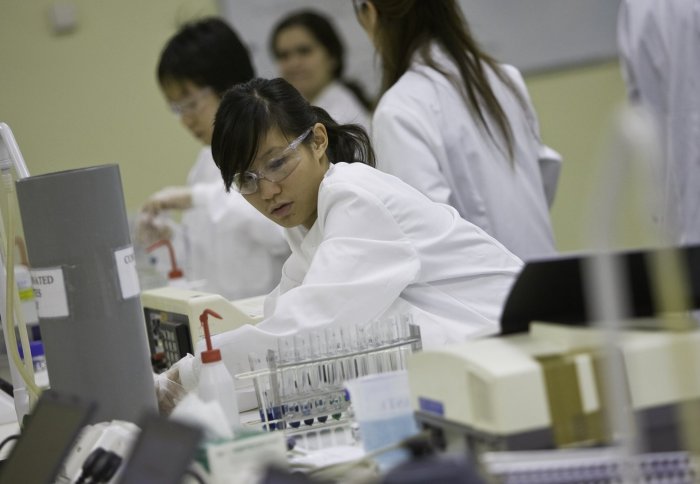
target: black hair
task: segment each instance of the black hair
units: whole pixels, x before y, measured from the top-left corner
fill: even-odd
[[[246,83],[237,85],[224,94],[215,117],[211,147],[214,160],[221,172],[226,189],[230,190],[235,174],[247,171],[256,157],[260,142],[271,129],[279,129],[282,134],[290,140],[299,136],[317,123],[323,124],[328,134],[328,147],[326,153],[331,163],[342,162],[360,162],[371,166],[375,165],[374,153],[367,133],[361,126],[353,124],[340,125],[322,108],[310,105],[296,89],[284,79],[278,78],[269,80],[257,78]],[[304,142],[309,144],[312,137],[308,137]]]
[[[317,11],[310,9],[304,9],[292,13],[286,16],[277,23],[273,29],[269,41],[269,50],[276,59],[280,56],[277,50],[277,40],[280,33],[289,28],[299,26],[305,28],[326,50],[329,56],[335,60],[336,64],[333,74],[333,78],[345,85],[365,108],[371,111],[375,104],[367,95],[358,83],[343,77],[345,49],[341,39],[329,18]]]
[[[248,51],[232,28],[220,18],[210,17],[184,25],[167,43],[161,53],[157,69],[157,77],[161,86],[173,82],[190,81],[202,87],[210,87],[220,96],[233,85],[250,80],[255,75]]]

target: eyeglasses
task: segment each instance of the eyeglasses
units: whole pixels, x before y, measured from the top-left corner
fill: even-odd
[[[299,145],[305,140],[312,131],[312,127],[309,128],[287,146],[280,155],[266,162],[260,170],[256,171],[247,171],[235,174],[233,178],[233,187],[240,193],[244,195],[252,194],[257,192],[259,188],[259,180],[264,179],[274,183],[281,182],[291,174],[299,164],[302,157],[298,150]]]
[[[200,100],[213,92],[211,88],[206,87],[198,90],[186,97],[182,101],[169,103],[169,107],[173,113],[179,116],[190,115],[196,113],[200,107]]]
[[[308,44],[304,44],[294,48],[286,50],[278,50],[275,55],[278,61],[284,61],[288,60],[291,56],[305,57],[309,56],[313,52],[315,48],[313,45]]]

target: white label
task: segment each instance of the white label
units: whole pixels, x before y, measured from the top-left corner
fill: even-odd
[[[39,318],[57,318],[66,317],[69,315],[67,298],[63,273],[61,267],[56,268],[34,269],[30,270],[38,312]]]
[[[136,268],[134,250],[132,246],[115,251],[115,257],[122,295],[124,299],[130,298],[139,295],[140,291],[138,276]]]

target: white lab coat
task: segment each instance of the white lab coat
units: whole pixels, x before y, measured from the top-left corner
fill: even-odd
[[[506,296],[522,265],[520,260],[478,227],[463,220],[452,207],[433,202],[399,179],[363,164],[338,163],[329,169],[319,188],[317,220],[309,231],[301,226],[286,230],[292,253],[284,266],[280,286],[266,299],[264,320],[256,326],[261,338],[331,324],[345,326],[364,323],[389,315],[410,313],[421,326],[424,347],[433,347],[499,332],[499,319]],[[250,328],[240,332],[243,340],[250,337]],[[247,339],[246,346],[254,345]]]
[[[370,121],[370,114],[348,87],[338,81],[333,81],[313,100],[312,104],[320,107],[327,111],[335,121],[341,124],[359,124],[369,131]]]
[[[622,0],[618,21],[618,36],[623,72],[631,99],[644,105],[651,110],[660,128],[665,162],[658,179],[671,220],[661,220],[662,227],[675,225],[677,243],[687,244],[700,242],[700,0]]]
[[[219,294],[229,299],[237,299],[270,293],[279,280],[282,266],[289,253],[289,248],[284,238],[282,228],[256,211],[240,194],[234,192],[226,193],[220,173],[213,160],[210,147],[205,147],[200,153],[187,178],[187,184],[192,188],[193,208],[185,212],[182,219],[188,263],[185,275],[189,280],[206,280],[202,290]]]
[[[487,69],[492,88],[510,122],[513,133],[514,159],[510,161],[503,141],[498,147],[476,120],[476,116],[469,110],[460,92],[448,78],[426,65],[416,56],[409,70],[382,96],[372,119],[372,137],[380,169],[396,175],[435,201],[452,205],[464,218],[477,225],[496,238],[515,254],[526,260],[556,253],[548,209],[553,200],[561,164],[561,156],[541,143],[537,120],[523,80],[518,71],[510,66],[503,66],[504,71],[513,81],[525,102],[525,108],[492,71]],[[460,79],[456,66],[435,44],[430,53],[443,69]],[[499,133],[492,120],[487,116],[491,132]]]

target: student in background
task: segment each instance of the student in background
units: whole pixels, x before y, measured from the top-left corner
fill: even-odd
[[[663,168],[657,181],[662,189],[667,214],[659,222],[663,228],[672,230],[671,238],[681,244],[700,244],[700,54],[700,0],[622,0],[620,7],[618,22],[618,41],[624,78],[626,82],[630,100],[647,108],[653,115],[659,128],[664,158]]]
[[[207,281],[203,290],[220,294],[229,299],[234,299],[265,294],[273,288],[279,279],[282,264],[289,250],[278,227],[255,211],[238,193],[226,193],[219,171],[213,161],[210,146],[213,130],[213,121],[223,93],[233,85],[249,80],[254,73],[247,50],[233,30],[223,21],[217,18],[207,18],[184,26],[168,41],[161,54],[157,70],[159,85],[170,107],[190,133],[204,145],[194,165],[188,174],[186,186],[165,188],[151,196],[142,207],[140,232],[154,239],[167,234],[159,233],[156,219],[163,210],[183,210],[182,224],[184,229],[187,265],[186,277],[191,280],[203,279]]]
[[[293,85],[311,104],[321,107],[341,123],[353,123],[362,125],[365,129],[369,129],[371,103],[358,84],[344,79],[343,74],[345,65],[344,48],[340,38],[330,20],[320,13],[310,10],[302,10],[290,14],[281,19],[274,28],[270,38],[270,49],[276,61],[280,75]]]
[[[353,0],[357,16],[379,55],[382,65],[382,94],[372,120],[372,137],[381,169],[394,174],[432,199],[455,207],[462,217],[482,228],[522,259],[554,255],[555,247],[549,213],[557,184],[561,161],[559,155],[541,143],[536,116],[520,73],[511,66],[500,64],[483,52],[473,37],[455,0],[428,1],[414,0]]]

